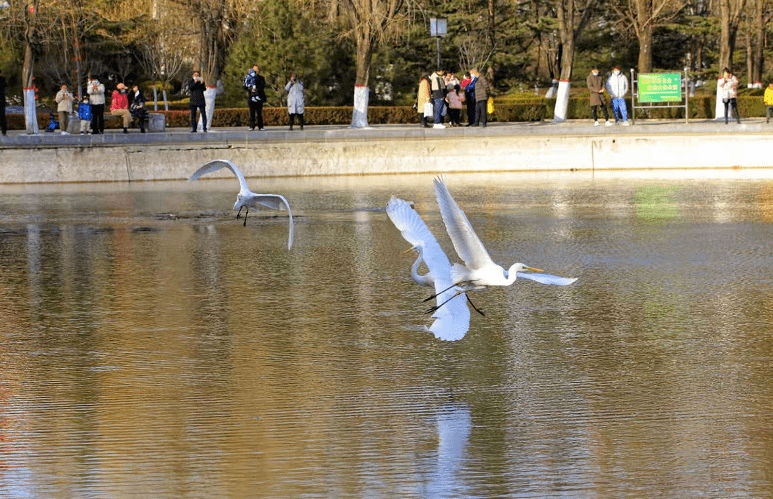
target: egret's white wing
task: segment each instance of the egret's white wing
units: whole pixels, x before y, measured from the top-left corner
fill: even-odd
[[[289,230],[288,249],[292,248],[294,237],[294,225],[292,213],[289,203],[284,196],[276,194],[257,194],[250,198],[247,206],[257,209],[259,205],[278,210],[287,209],[289,216]]]
[[[247,203],[246,203],[249,207],[257,209],[261,206],[276,210],[285,210],[290,211],[289,204],[283,196],[274,194],[253,194]]]
[[[240,171],[231,161],[223,159],[219,159],[208,162],[193,173],[188,180],[191,181],[199,179],[202,176],[219,170],[225,168],[229,169],[238,179],[242,191],[249,191],[246,181],[243,175]]]
[[[392,196],[387,206],[386,212],[390,219],[406,240],[414,246],[421,248],[421,255],[433,279],[436,294],[445,291],[436,297],[438,306],[450,298],[461,288],[455,287],[447,289],[454,284],[451,278],[451,264],[424,221],[419,215],[406,201]],[[434,312],[432,316],[436,319],[428,329],[439,339],[449,341],[455,341],[463,338],[469,328],[470,312],[466,302],[466,296],[462,294],[453,299]]]
[[[469,329],[470,321],[470,310],[467,304],[466,294],[462,293],[454,298],[434,312],[432,316],[435,320],[429,329],[438,339],[446,341],[456,341],[462,339],[466,334]],[[438,296],[437,303],[440,304],[455,294],[460,288],[455,287],[450,290]]]
[[[489,266],[496,265],[492,260],[471,225],[465,214],[459,207],[451,195],[446,186],[443,178],[438,177],[434,181],[437,202],[446,228],[458,255],[469,269],[479,269]]]
[[[531,273],[517,272],[516,274],[517,278],[522,278],[532,280],[543,284],[554,285],[559,285],[563,286],[572,284],[578,280],[577,278],[567,278],[541,273]]]

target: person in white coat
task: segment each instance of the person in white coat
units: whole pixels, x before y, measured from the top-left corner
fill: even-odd
[[[612,73],[606,83],[606,88],[612,100],[612,104],[615,120],[615,124],[620,124],[621,118],[623,126],[628,126],[627,113],[627,107],[625,99],[629,89],[629,83],[627,77],[621,72],[619,67],[615,66]]]
[[[296,116],[298,117],[300,129],[303,130],[304,124],[304,89],[303,84],[297,77],[295,73],[291,73],[290,80],[286,85],[285,89],[288,93],[289,130],[293,130],[294,121]]]

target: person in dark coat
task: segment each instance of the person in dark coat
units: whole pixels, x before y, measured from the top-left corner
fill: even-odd
[[[2,74],[2,70],[0,68],[0,130],[3,136],[7,134],[6,107],[6,80]]]
[[[594,126],[599,126],[597,112],[597,108],[601,107],[605,120],[605,125],[610,126],[613,124],[609,122],[609,114],[606,105],[606,100],[603,94],[605,89],[603,78],[599,73],[598,68],[594,66],[591,71],[586,80],[586,84],[590,94],[590,104],[594,121]]]
[[[136,84],[132,86],[131,102],[129,109],[134,120],[136,120],[139,126],[141,133],[146,133],[145,124],[148,118],[148,114],[145,105],[146,101],[139,87]]]
[[[476,104],[475,121],[472,126],[487,127],[488,112],[487,107],[490,90],[490,86],[487,79],[476,69],[472,69],[471,74],[474,79],[475,96]]]
[[[190,98],[191,124],[192,129],[190,133],[195,133],[197,130],[197,118],[196,111],[199,109],[203,126],[203,132],[207,133],[207,127],[206,106],[204,94],[206,86],[198,71],[194,71],[191,80],[189,84]]]
[[[476,108],[475,85],[477,81],[477,78],[473,78],[469,71],[465,72],[463,80],[461,82],[461,87],[464,91],[468,122],[466,126],[472,126],[475,124]]]
[[[264,77],[260,74],[258,65],[253,65],[244,79],[243,87],[248,91],[248,104],[250,111],[250,131],[255,130],[257,121],[258,130],[264,130],[264,125],[262,111],[263,105],[266,100],[265,89],[266,83]]]

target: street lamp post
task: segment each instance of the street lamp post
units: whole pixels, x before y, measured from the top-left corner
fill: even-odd
[[[437,65],[436,69],[441,69],[441,38],[447,35],[447,19],[442,17],[432,17],[430,20],[430,32],[431,36],[437,38]]]

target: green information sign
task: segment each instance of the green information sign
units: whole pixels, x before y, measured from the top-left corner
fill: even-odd
[[[681,73],[670,73],[656,74],[653,73],[649,74],[638,74],[638,80],[639,102],[678,102],[682,100],[681,83]]]

